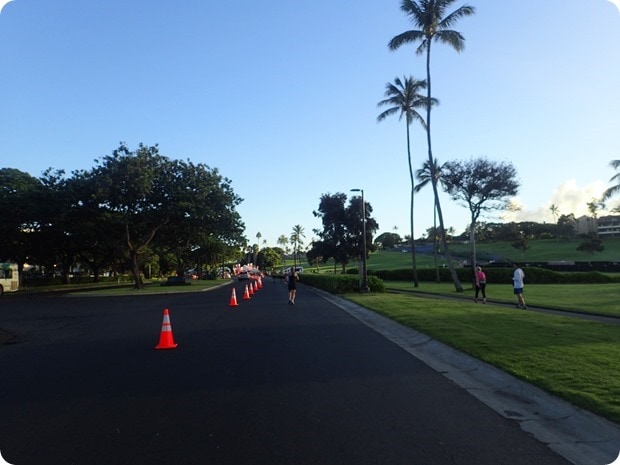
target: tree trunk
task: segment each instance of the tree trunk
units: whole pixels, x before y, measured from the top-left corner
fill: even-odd
[[[437,214],[436,205],[434,205],[434,212],[433,235],[433,245],[434,261],[436,276],[436,283],[440,283],[440,279],[438,263],[438,252],[437,229]]]
[[[407,140],[408,162],[411,185],[410,214],[410,225],[411,243],[412,265],[414,287],[419,287],[416,259],[414,232],[414,190],[415,186],[414,181],[414,176],[412,166],[410,143],[409,120],[409,115],[407,115]]]
[[[470,235],[471,259],[471,263],[473,282],[476,283],[476,271],[477,261],[476,254],[475,231],[475,227],[476,219],[472,213],[470,228]]]
[[[439,218],[441,239],[445,256],[454,285],[457,292],[462,292],[463,288],[458,278],[449,250],[447,243],[443,217],[438,192],[437,185],[436,172],[432,153],[431,138],[431,81],[430,68],[431,42],[429,39],[427,46],[427,60],[426,64],[427,76],[427,128],[427,134],[428,156],[431,172],[431,182],[433,189],[438,217]]]
[[[130,266],[131,270],[134,280],[134,289],[140,289],[144,288],[144,283],[141,276],[138,264],[138,254],[136,250],[132,248],[129,253],[130,257]]]

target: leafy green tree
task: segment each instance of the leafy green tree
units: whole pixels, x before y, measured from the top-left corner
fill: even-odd
[[[601,252],[605,249],[601,239],[596,235],[596,234],[592,233],[585,236],[582,241],[576,249],[578,251],[582,251],[591,256],[596,252]]]
[[[66,207],[62,224],[57,226],[67,236],[73,238],[75,245],[75,257],[81,264],[86,266],[94,277],[94,281],[98,283],[101,273],[105,270],[122,268],[125,260],[121,242],[117,238],[117,233],[114,225],[106,211],[99,208],[99,203],[96,199],[95,188],[88,178],[86,172],[72,172],[72,177],[67,179],[62,187],[66,195]]]
[[[390,50],[396,50],[405,44],[421,42],[416,51],[418,55],[426,52],[426,76],[427,90],[426,127],[428,154],[428,159],[431,169],[434,170],[431,136],[431,113],[432,101],[431,68],[430,64],[432,43],[437,41],[449,45],[459,53],[464,47],[464,38],[462,34],[450,28],[462,17],[473,15],[475,11],[473,7],[466,5],[460,7],[448,14],[447,10],[456,0],[402,0],[401,9],[410,19],[415,29],[407,31],[396,36],[389,41],[388,46]],[[463,289],[459,280],[447,245],[444,222],[437,185],[437,179],[433,170],[431,178],[445,255],[456,290],[461,293]]]
[[[381,248],[386,250],[394,248],[397,245],[401,243],[402,239],[397,233],[386,232],[381,234],[374,239],[374,243],[378,245],[379,243],[381,246]]]
[[[257,259],[257,264],[262,270],[273,269],[280,264],[281,258],[281,249],[277,248],[265,247],[258,252]]]
[[[327,259],[323,254],[323,252],[325,245],[322,241],[318,240],[314,240],[311,244],[310,248],[306,253],[306,258],[309,264],[316,267],[317,273],[319,270],[319,265],[326,263]]]
[[[35,234],[40,227],[39,218],[40,209],[44,207],[42,192],[44,188],[40,180],[20,170],[9,168],[1,168],[0,173],[0,261],[12,261],[18,264],[18,269],[22,277],[24,263],[32,256],[33,252]]]
[[[37,262],[45,264],[46,268],[51,269],[57,264],[61,265],[55,270],[61,273],[63,283],[68,284],[75,267],[81,271],[84,269],[77,262],[78,255],[83,246],[80,241],[75,222],[81,223],[81,215],[75,215],[75,192],[71,189],[68,181],[65,177],[64,171],[47,169],[41,178],[43,189],[41,193],[41,206],[38,210],[38,226],[34,235],[36,239],[36,245],[33,252]]]
[[[323,194],[320,199],[318,210],[313,211],[313,215],[321,220],[323,226],[323,230],[313,230],[321,240],[313,242],[313,251],[311,255],[321,255],[326,261],[329,257],[334,259],[334,271],[335,273],[337,263],[341,265],[344,273],[349,257],[346,244],[346,218],[345,207],[347,196],[343,193],[338,193],[334,194]]]
[[[519,187],[519,183],[516,179],[516,170],[510,162],[497,162],[481,157],[463,162],[455,161],[446,163],[442,171],[441,181],[444,187],[453,200],[464,203],[470,211],[470,237],[472,274],[475,273],[476,261],[476,240],[475,233],[477,221],[482,213],[505,208],[509,198],[517,194]]]
[[[573,213],[566,215],[562,215],[558,218],[557,227],[557,232],[560,238],[567,240],[574,238],[576,234],[576,229],[575,231],[577,221]]]
[[[412,164],[410,133],[410,126],[415,119],[424,127],[426,126],[423,118],[417,111],[417,109],[426,107],[427,98],[418,92],[426,87],[426,82],[422,80],[417,80],[412,77],[404,77],[402,81],[397,77],[393,83],[386,83],[385,99],[378,103],[379,107],[389,107],[376,118],[380,122],[392,115],[399,114],[399,121],[405,116],[408,165],[409,170],[411,187],[410,196],[410,228],[412,240],[411,244],[414,287],[418,287],[419,285],[416,262],[414,235],[414,196],[415,182]],[[434,98],[431,104],[436,104],[437,102]]]
[[[377,250],[372,241],[373,236],[380,226],[372,216],[372,207],[368,202],[364,201],[364,208],[362,208],[362,196],[353,196],[350,200],[345,212],[347,235],[346,233],[347,243],[347,248],[349,257],[357,257],[361,260],[363,255],[360,251],[364,250],[363,244],[364,228],[366,235],[365,241],[366,247],[364,252],[366,255],[366,261],[369,257],[369,252]],[[365,214],[365,218],[362,217],[362,209]]]
[[[513,241],[511,244],[512,247],[520,251],[521,252],[521,256],[523,257],[526,251],[530,249],[530,245],[528,239],[524,234],[520,233]]]
[[[340,265],[344,274],[350,259],[361,257],[364,224],[362,218],[362,211],[361,196],[355,196],[351,198],[348,205],[346,205],[347,196],[343,193],[322,194],[318,210],[313,212],[315,217],[321,218],[323,229],[313,231],[319,237],[319,241],[314,241],[310,250],[306,256],[313,260],[318,256],[322,257],[323,262],[330,258],[334,258],[334,274],[336,270],[336,265]],[[366,201],[363,209],[366,214],[366,252],[377,249],[372,242],[372,237],[378,228],[378,224],[372,217],[372,206]]]
[[[157,146],[148,147],[142,144],[133,152],[123,143],[110,155],[105,156],[89,174],[91,181],[96,187],[96,194],[100,207],[109,215],[116,228],[118,239],[122,238],[136,287],[144,287],[140,271],[140,260],[159,233],[160,245],[164,243],[171,250],[191,249],[197,241],[195,234],[208,232],[223,240],[226,236],[240,242],[243,225],[235,208],[242,200],[234,194],[228,180],[220,176],[217,170],[212,170],[204,165],[170,159],[160,154]]]

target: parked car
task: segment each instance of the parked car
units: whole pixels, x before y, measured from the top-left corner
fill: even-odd
[[[300,267],[296,267],[295,270],[298,274],[301,273],[303,273],[304,269],[303,267],[299,266]],[[285,274],[289,274],[291,270],[291,267],[289,267],[285,269]]]
[[[249,278],[248,273],[244,271],[243,271],[238,274],[238,280],[240,281],[244,280],[248,280]]]

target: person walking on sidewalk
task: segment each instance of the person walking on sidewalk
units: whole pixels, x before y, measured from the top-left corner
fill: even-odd
[[[525,302],[523,293],[524,287],[524,279],[525,275],[523,271],[517,263],[514,263],[513,266],[514,270],[513,277],[513,283],[514,293],[517,297],[517,308],[526,309],[527,307]]]
[[[296,289],[296,283],[299,279],[296,271],[294,267],[291,267],[290,273],[288,274],[287,279],[289,298],[289,305],[295,305]]]
[[[486,294],[486,276],[479,265],[478,267],[477,265],[475,275],[475,298],[474,300],[477,304],[479,299],[479,295],[481,292],[483,300],[482,301],[485,305],[487,301]]]

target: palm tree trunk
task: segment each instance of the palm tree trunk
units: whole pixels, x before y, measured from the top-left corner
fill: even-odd
[[[476,252],[475,233],[475,229],[476,219],[474,214],[472,213],[471,217],[470,232],[471,259],[472,275],[474,284],[476,281],[476,271],[477,261]]]
[[[414,175],[412,165],[410,144],[409,117],[407,114],[407,141],[408,161],[411,185],[410,214],[410,226],[411,242],[412,264],[414,287],[419,287],[416,260],[414,232],[414,190],[415,186],[414,181]]]
[[[426,121],[427,127],[427,134],[428,156],[431,172],[431,182],[435,199],[435,203],[440,224],[440,234],[445,256],[454,285],[457,292],[462,292],[463,288],[457,276],[447,243],[443,217],[442,211],[439,199],[437,184],[436,172],[433,160],[431,141],[431,82],[430,65],[431,45],[432,41],[428,39],[427,48],[427,60],[426,64],[427,76],[427,117]]]
[[[434,213],[433,234],[433,244],[434,262],[436,277],[436,283],[440,282],[439,268],[438,263],[438,252],[437,229],[437,213],[436,204],[434,204],[434,210],[433,208]]]

